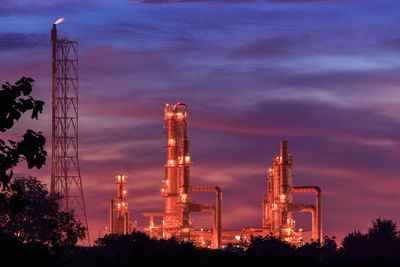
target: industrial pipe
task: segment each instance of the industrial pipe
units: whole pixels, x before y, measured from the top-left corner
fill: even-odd
[[[291,188],[292,192],[297,193],[305,193],[312,192],[316,193],[316,203],[315,207],[316,215],[316,219],[315,226],[313,223],[313,232],[314,232],[316,228],[317,232],[313,238],[316,241],[320,240],[318,241],[322,242],[322,193],[321,189],[317,186],[297,186]]]
[[[113,234],[114,230],[114,199],[111,199],[110,206],[110,234]]]
[[[291,212],[297,212],[301,213],[302,212],[310,212],[312,217],[312,239],[316,241],[319,239],[317,229],[318,228],[316,224],[317,221],[316,210],[315,206],[310,204],[292,204],[288,207]]]
[[[190,193],[191,192],[215,192],[216,194],[216,199],[215,214],[214,218],[213,243],[216,248],[219,249],[221,248],[221,244],[222,228],[221,216],[222,212],[222,193],[221,189],[217,186],[194,186],[189,188]]]

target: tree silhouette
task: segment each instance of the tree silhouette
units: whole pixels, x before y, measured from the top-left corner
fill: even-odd
[[[346,235],[342,241],[342,251],[344,256],[349,259],[357,260],[365,258],[369,248],[368,245],[368,236],[365,234],[363,234],[359,231],[355,231]]]
[[[247,254],[256,255],[270,254],[279,255],[293,255],[295,247],[286,242],[281,241],[281,240],[276,238],[271,235],[272,236],[267,236],[263,237],[259,236],[257,237],[251,238],[251,242],[246,251]]]
[[[7,140],[0,139],[0,184],[2,188],[0,192],[0,204],[4,204],[6,208],[13,207],[15,212],[22,208],[23,203],[17,193],[10,199],[11,203],[7,203],[5,193],[10,189],[9,186],[13,173],[12,169],[22,161],[26,161],[28,168],[41,168],[45,162],[47,153],[44,149],[45,139],[40,131],[37,133],[29,128],[23,136],[22,141]],[[31,111],[31,119],[37,119],[39,113],[42,113],[44,102],[33,99],[30,95],[32,91],[32,86],[34,79],[23,77],[13,85],[9,83],[2,84],[0,92],[0,132],[5,132],[13,127],[15,122],[19,120],[24,112]]]
[[[23,242],[38,242],[51,245],[57,247],[70,247],[75,245],[79,239],[85,238],[85,229],[80,222],[75,219],[72,213],[60,211],[62,197],[58,194],[49,194],[44,184],[43,184],[35,178],[17,178],[11,184],[11,189],[7,194],[7,198],[12,198],[15,192],[12,188],[16,188],[22,192],[18,193],[26,204],[22,210],[17,214],[12,214],[5,209],[0,209],[0,230],[9,235],[15,237]]]
[[[377,258],[384,258],[391,259],[395,258],[400,251],[399,242],[399,233],[397,229],[396,223],[391,220],[387,220],[379,218],[377,218],[373,223],[372,227],[369,228],[367,233],[369,244],[370,251],[369,252],[372,257]]]
[[[396,223],[391,220],[378,218],[372,222],[372,227],[369,228],[366,234],[364,234],[359,231],[355,231],[346,235],[342,242],[342,247],[341,251],[343,256],[348,259],[357,260],[361,260],[384,259],[391,260],[399,258],[400,246],[399,233],[397,229]]]

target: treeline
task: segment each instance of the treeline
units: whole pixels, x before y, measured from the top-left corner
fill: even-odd
[[[191,243],[180,242],[174,239],[164,240],[159,240],[152,238],[141,232],[135,232],[129,235],[108,235],[95,241],[94,247],[60,246],[52,246],[47,242],[24,242],[11,234],[0,233],[0,258],[2,262],[1,266],[95,266],[99,267],[106,266],[257,266],[362,266],[400,266],[400,237],[395,222],[378,218],[373,223],[366,233],[354,232],[348,234],[342,241],[342,245],[339,249],[334,238],[325,237],[322,243],[316,242],[308,243],[300,247],[296,247],[272,237],[254,237],[250,243],[244,244],[239,248],[235,245],[229,245],[224,249],[216,250],[197,248]]]

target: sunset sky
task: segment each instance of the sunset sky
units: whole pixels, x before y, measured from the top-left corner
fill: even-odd
[[[62,16],[66,20],[57,26],[60,35],[79,42],[80,138],[80,162],[91,235],[96,238],[103,233],[109,221],[109,201],[116,196],[115,174],[122,173],[128,175],[128,200],[133,219],[142,227],[148,222],[140,213],[146,211],[162,211],[163,201],[160,192],[165,160],[163,125],[163,104],[181,101],[189,106],[189,138],[191,142],[191,185],[219,185],[223,191],[223,229],[234,229],[262,225],[261,201],[266,192],[266,171],[279,151],[279,141],[286,138],[294,155],[294,185],[318,185],[323,191],[323,234],[340,238],[354,229],[365,231],[378,216],[400,222],[400,2],[396,0],[242,0],[224,0],[78,1],[22,1],[0,0],[0,83],[16,81],[24,75],[35,79],[34,96],[45,101],[45,108],[38,121],[22,120],[6,135],[18,139],[27,127],[42,131],[47,138],[47,152],[51,153],[51,56],[50,33],[53,22]],[[24,165],[14,170],[20,175],[33,175],[49,184],[51,161],[49,156],[46,166],[40,170],[27,170]],[[194,225],[212,228],[211,215],[194,215]],[[311,229],[311,215],[296,215],[299,228]],[[196,197],[198,202],[214,203],[214,194]],[[313,196],[295,196],[295,201],[313,203]]]

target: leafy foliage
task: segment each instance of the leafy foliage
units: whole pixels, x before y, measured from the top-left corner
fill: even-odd
[[[246,251],[249,254],[261,255],[266,253],[271,254],[289,255],[293,255],[294,253],[295,247],[272,236],[268,236],[264,237],[259,236],[259,237],[252,238],[251,242],[249,246]]]
[[[158,240],[150,237],[144,233],[136,231],[131,234],[127,235],[122,235],[110,234],[96,240],[94,245],[101,247],[108,247],[128,249],[128,250],[137,249],[149,251],[160,251],[183,250],[194,250],[194,247],[192,243],[180,242],[172,238],[167,240],[163,239]]]
[[[47,153],[44,149],[45,139],[41,132],[37,133],[29,128],[23,136],[23,140],[18,142],[11,140],[5,141],[0,138],[0,182],[3,192],[9,190],[9,184],[13,175],[12,169],[20,162],[25,160],[29,168],[41,168],[45,163]],[[32,91],[32,86],[34,79],[23,77],[13,85],[8,82],[2,85],[0,92],[0,132],[4,132],[13,127],[15,122],[19,120],[24,112],[31,111],[31,119],[37,119],[39,113],[42,113],[44,102],[33,99],[30,95]],[[0,195],[0,199],[4,204],[5,198],[4,193]]]
[[[79,239],[85,238],[85,229],[80,222],[75,219],[72,213],[60,211],[62,197],[58,194],[49,194],[44,184],[43,184],[35,178],[18,178],[11,184],[11,188],[19,191],[19,194],[12,190],[7,194],[8,199],[17,196],[25,204],[21,210],[17,214],[10,213],[7,208],[0,210],[0,220],[1,230],[5,233],[12,236],[24,242],[37,242],[47,244],[58,247],[70,247],[75,245]]]
[[[400,259],[400,238],[396,223],[391,220],[387,220],[379,218],[372,222],[372,227],[369,228],[367,233],[363,234],[359,231],[355,231],[348,234],[342,241],[342,253],[345,258],[356,260],[365,259],[365,260],[382,259],[386,259],[391,260],[396,259]]]

